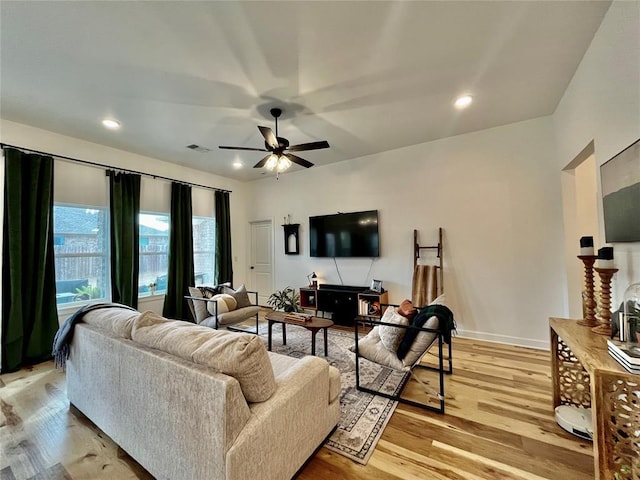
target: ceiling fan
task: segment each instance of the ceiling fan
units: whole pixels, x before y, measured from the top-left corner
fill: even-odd
[[[289,141],[285,138],[278,136],[278,119],[282,113],[282,109],[278,108],[273,108],[269,111],[275,119],[275,135],[270,127],[258,126],[258,128],[265,140],[265,148],[223,146],[219,146],[220,149],[258,151],[271,152],[255,164],[253,168],[266,168],[271,171],[276,170],[280,172],[287,170],[293,162],[306,168],[312,167],[314,164],[289,152],[307,151],[327,148],[331,147],[327,141],[320,141],[300,144],[290,146]]]

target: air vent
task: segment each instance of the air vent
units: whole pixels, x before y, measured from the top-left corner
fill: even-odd
[[[198,152],[203,153],[211,152],[211,149],[194,144],[192,144],[185,147]]]

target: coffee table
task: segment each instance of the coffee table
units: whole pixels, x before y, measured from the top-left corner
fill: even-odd
[[[322,329],[324,332],[324,353],[326,357],[328,353],[327,331],[329,327],[333,326],[333,321],[326,319],[313,316],[311,321],[303,323],[289,320],[285,318],[286,314],[285,312],[274,311],[267,314],[265,318],[268,322],[268,350],[271,351],[272,347],[272,327],[274,323],[278,323],[282,324],[283,345],[286,345],[286,324],[300,326],[305,328],[311,332],[311,351],[312,355],[315,355],[316,345],[316,335],[318,331]]]

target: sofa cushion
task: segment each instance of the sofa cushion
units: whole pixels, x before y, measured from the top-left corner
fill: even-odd
[[[131,340],[132,330],[135,321],[140,315],[140,311],[131,310],[124,308],[101,308],[89,311],[83,317],[83,322],[107,330],[116,336]]]
[[[211,332],[210,328],[203,326],[198,326],[186,321],[174,320],[167,319],[151,311],[145,311],[138,319],[135,323],[132,333],[132,339],[136,342],[174,355],[192,361],[192,352],[207,341],[207,333]]]
[[[188,322],[166,319],[152,312],[145,312],[136,320],[132,333],[133,340],[146,346],[167,352],[202,365],[208,366],[224,374],[234,377],[239,383],[246,400],[250,402],[262,402],[270,398],[275,391],[276,387],[274,374],[265,345],[258,336],[226,331],[213,330],[207,327],[194,325]]]
[[[202,301],[196,300],[189,300],[193,306],[193,311],[195,318],[196,323],[200,323],[210,315],[207,308],[207,302],[203,300]],[[196,287],[189,287],[190,296],[200,298],[204,298],[203,294],[200,288]]]

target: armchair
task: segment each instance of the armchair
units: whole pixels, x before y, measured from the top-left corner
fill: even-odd
[[[221,326],[226,327],[231,330],[235,330],[258,334],[258,291],[247,291],[243,284],[236,291],[227,285],[211,287],[189,287],[189,295],[185,296],[194,319],[195,323],[215,329]],[[231,326],[245,321],[253,317],[255,318],[255,331],[239,328]],[[249,294],[254,297],[254,302],[249,298]]]
[[[386,309],[384,315],[378,320],[371,317],[360,318],[355,323],[355,343],[352,350],[355,354],[356,389],[394,400],[441,413],[445,411],[445,392],[444,375],[453,373],[451,339],[452,332],[456,330],[452,312],[442,303],[444,294],[428,306],[414,312],[409,321],[405,316],[399,305],[385,304]],[[361,357],[395,370],[406,372],[403,383],[394,394],[375,390],[361,384],[359,372]],[[411,376],[422,385],[428,394],[435,398],[436,402],[421,403],[402,396],[403,391]],[[415,373],[415,369],[435,370],[438,374],[438,385],[437,389],[423,383]],[[437,366],[425,365],[421,363],[422,358],[428,353],[433,345],[437,343]],[[375,327],[364,337],[359,336],[359,322]],[[444,342],[448,347],[445,355]]]

